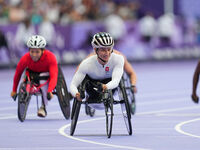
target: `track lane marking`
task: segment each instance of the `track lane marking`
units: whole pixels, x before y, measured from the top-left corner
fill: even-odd
[[[132,147],[119,145],[109,144],[97,142],[92,141],[88,140],[86,140],[74,137],[75,136],[71,136],[65,133],[65,129],[70,127],[71,125],[72,124],[68,124],[64,126],[59,129],[59,133],[64,136],[71,139],[87,143],[99,145],[103,146],[107,146],[117,148],[127,149],[136,150],[151,150],[149,149],[140,148],[136,147]],[[94,121],[101,120],[105,119],[105,117],[101,117],[101,118],[90,119],[88,120],[84,120],[77,122],[77,126],[79,124],[86,123]]]
[[[180,133],[185,135],[197,138],[200,138],[200,135],[196,135],[186,132],[180,128],[183,126],[183,125],[191,123],[196,121],[200,121],[200,118],[195,118],[197,119],[194,119],[186,121],[181,122],[174,127],[175,130]]]
[[[92,141],[88,140],[86,140],[74,137],[69,135],[64,132],[67,127],[68,129],[71,125],[70,123],[66,125],[61,127],[58,132],[62,135],[68,138],[79,141],[88,143],[100,145],[113,147],[118,148],[126,149],[141,150],[148,150],[146,149],[134,147],[131,147],[118,145],[108,144],[97,142]],[[192,106],[190,107],[184,107],[171,109],[167,109],[155,111],[151,111],[147,112],[136,113],[136,115],[143,115],[152,114],[164,112],[171,112],[185,110],[194,109],[198,108],[198,109],[200,108],[196,106]],[[100,117],[102,118],[91,119],[87,120],[83,120],[76,123],[78,124],[83,123],[87,123],[93,121],[95,121],[105,119],[105,117]]]

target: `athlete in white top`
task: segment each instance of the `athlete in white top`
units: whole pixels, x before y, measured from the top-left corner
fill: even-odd
[[[114,44],[114,42],[112,38],[109,33],[101,32],[96,34],[95,34],[92,41],[92,45],[96,53],[96,55],[87,58],[83,60],[75,74],[72,80],[70,87],[70,91],[71,93],[77,100],[82,101],[80,94],[78,90],[78,87],[82,82],[87,75],[91,80],[99,81],[97,80],[101,81],[105,79],[112,78],[107,83],[103,84],[102,83],[102,87],[103,91],[109,89],[113,89],[117,87],[120,81],[123,74],[124,61],[124,57],[123,56],[118,54],[112,53]],[[87,88],[86,86],[86,90],[87,92]]]

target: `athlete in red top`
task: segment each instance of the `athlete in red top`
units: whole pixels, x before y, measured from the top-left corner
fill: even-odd
[[[35,35],[30,37],[27,43],[27,47],[29,48],[29,52],[24,55],[20,60],[17,66],[16,71],[14,76],[13,89],[11,93],[12,98],[13,97],[16,97],[17,88],[20,80],[21,76],[25,69],[28,69],[32,71],[32,72],[43,73],[48,73],[50,77],[48,88],[46,92],[45,91],[45,95],[47,95],[47,98],[50,99],[53,97],[52,91],[55,87],[57,83],[58,69],[57,62],[56,58],[54,54],[48,50],[45,49],[46,44],[46,40],[42,36],[38,35]],[[45,106],[42,106],[41,111],[39,110],[38,112],[38,116],[46,117],[46,113]],[[39,111],[41,112],[40,114]]]
[[[20,60],[17,66],[14,78],[13,91],[15,92],[17,91],[17,87],[22,74],[25,69],[27,68],[34,72],[49,72],[50,76],[50,80],[48,90],[47,92],[51,92],[55,87],[57,82],[57,75],[58,70],[56,58],[54,54],[48,50],[42,50],[44,51],[39,50],[39,54],[41,51],[41,56],[38,61],[34,61],[31,57],[31,52],[35,50],[30,51],[30,52],[26,53]]]

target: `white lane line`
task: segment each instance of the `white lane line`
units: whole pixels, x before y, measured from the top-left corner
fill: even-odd
[[[136,113],[136,115],[140,115],[153,114],[157,113],[170,112],[178,111],[185,110],[195,109],[199,109],[199,107],[197,106],[192,106],[190,107],[184,107],[172,109],[166,109],[162,110],[152,111],[146,112]],[[17,115],[9,115],[11,116],[7,116],[1,117],[0,115],[0,120],[9,119],[16,118]],[[47,114],[53,114],[62,113],[59,111],[55,111],[57,112],[50,112]],[[30,114],[26,116],[29,117],[36,116],[36,112],[35,114]]]
[[[22,147],[20,148],[0,148],[0,150],[28,150],[26,149],[31,150],[64,150],[69,149],[69,148],[63,147],[33,147],[35,148],[31,147]],[[71,147],[70,146],[70,150],[78,150],[82,149],[89,150],[87,149],[95,150],[93,149],[97,150],[95,149],[101,149],[102,150],[102,148],[105,149],[110,149],[110,147],[98,147],[100,148],[96,147],[87,147],[81,146],[83,147],[73,147],[73,148]]]
[[[0,107],[0,111],[11,110],[16,110],[18,107],[16,103],[16,106],[7,107],[1,108]],[[30,109],[34,108],[37,108],[37,104],[35,104],[31,103],[34,105],[28,106],[28,109],[32,108]],[[50,103],[52,104],[48,104],[48,108],[49,107],[57,105],[59,106],[59,104],[58,103]],[[30,105],[30,104],[29,103],[29,105]]]
[[[172,113],[168,114],[160,113],[161,114],[156,114],[156,116],[161,116],[174,117],[200,117],[200,113]]]
[[[74,137],[69,135],[64,132],[67,127],[68,129],[71,125],[72,124],[68,124],[64,126],[63,126],[59,129],[59,133],[64,136],[71,139],[83,142],[94,144],[100,145],[113,147],[117,148],[128,149],[141,150],[142,148],[131,147],[118,145],[108,144],[96,142],[88,140],[86,140]],[[180,108],[168,109],[163,110],[153,111],[146,112],[136,113],[136,115],[143,115],[152,114],[166,112],[172,112],[184,110],[196,109],[200,109],[199,108],[198,106],[194,106],[190,107],[184,107]],[[85,123],[93,121],[105,119],[105,117],[101,117],[101,118],[92,119],[88,120],[85,120],[77,122],[77,124],[81,123]]]
[[[188,90],[182,89],[184,90],[178,90],[180,91],[175,90],[161,91],[157,92],[153,91],[154,92],[148,93],[146,91],[145,95],[144,93],[140,95],[141,94],[135,95],[138,97],[136,98],[142,99],[147,98],[158,97],[173,96],[179,95],[182,94],[180,95],[188,93]]]
[[[158,104],[163,103],[161,104],[168,103],[174,103],[175,102],[187,100],[187,98],[183,97],[185,98],[173,98],[175,99],[170,98],[170,100],[168,99],[164,100],[166,99],[158,100],[150,101],[142,102],[138,102],[137,104],[138,106],[143,105],[151,105]],[[0,108],[0,111],[11,110],[16,110],[17,108],[17,106],[10,106],[12,107],[8,107]],[[49,106],[60,105],[56,103],[52,103],[50,104],[49,105]],[[37,108],[36,103],[34,107],[33,105],[29,106],[29,108],[36,108],[36,106]]]
[[[178,132],[185,135],[197,138],[200,138],[200,135],[196,135],[183,131],[181,128],[183,125],[191,123],[196,121],[200,121],[200,118],[196,118],[196,119],[185,121],[180,123],[176,125],[174,129]]]
[[[150,100],[143,102],[138,102],[135,104],[139,105],[143,105],[141,106],[147,105],[151,105],[158,104],[162,103],[160,104],[173,103],[182,101],[186,101],[189,99],[184,97],[182,98],[172,98],[168,99],[170,98],[165,99],[161,98],[163,99],[160,98],[156,100]]]
[[[186,110],[195,109],[199,109],[199,107],[197,106],[192,106],[190,107],[185,107],[177,108],[169,109],[165,109],[161,110],[153,111],[146,112],[136,113],[136,115],[140,115],[153,114],[167,112],[172,112]]]
[[[65,133],[65,129],[70,127],[71,125],[72,124],[68,124],[64,126],[59,129],[59,133],[64,136],[71,139],[79,141],[88,143],[93,144],[104,146],[107,146],[117,148],[127,149],[138,150],[149,150],[151,149],[147,149],[141,148],[133,147],[118,145],[109,144],[97,142],[92,141],[88,140],[86,140],[74,137],[75,136],[71,136]],[[97,118],[93,119],[85,120],[77,122],[77,124],[86,123],[99,120],[105,119],[105,117],[100,117],[102,118]]]
[[[12,115],[10,116],[0,117],[0,120],[12,119],[17,118],[17,115]],[[49,112],[48,115],[61,114],[61,111],[55,111],[53,112]],[[32,114],[27,115],[26,119],[28,117],[36,117],[37,115],[37,113]]]

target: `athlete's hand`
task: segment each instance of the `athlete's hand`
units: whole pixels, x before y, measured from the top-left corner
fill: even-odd
[[[11,93],[11,97],[12,97],[14,101],[16,101],[17,95],[17,93],[13,91]]]
[[[102,84],[102,86],[103,92],[107,90],[107,88],[106,84]]]
[[[52,92],[48,92],[47,95],[47,99],[50,100],[54,97],[53,96]]]
[[[199,102],[199,98],[194,92],[191,97],[194,103],[198,103]]]
[[[78,101],[82,101],[82,99],[80,93],[78,93],[80,92],[76,93],[76,98]]]
[[[134,93],[137,93],[137,87],[135,85],[131,85],[131,88]]]

